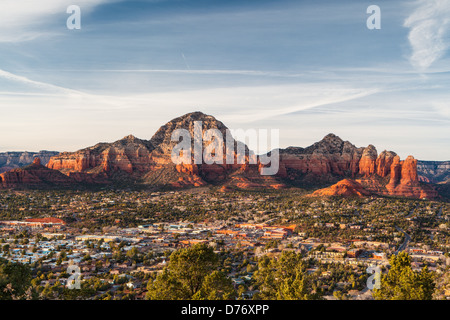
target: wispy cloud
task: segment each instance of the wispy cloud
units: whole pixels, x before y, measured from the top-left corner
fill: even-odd
[[[188,113],[193,106],[221,112],[224,119],[229,118],[237,122],[252,122],[317,107],[356,99],[380,92],[381,89],[374,87],[356,87],[349,83],[345,84],[334,83],[329,81],[316,83],[298,82],[294,84],[272,85],[239,86],[230,84],[224,87],[190,89],[178,88],[165,92],[159,92],[139,94],[132,94],[125,92],[114,94],[107,94],[89,93],[82,90],[72,89],[33,79],[0,69],[0,79],[6,80],[7,83],[15,83],[17,88],[12,92],[4,91],[0,95],[9,96],[21,96],[25,99],[30,96],[38,96],[58,97],[67,101],[62,105],[67,108],[83,110],[90,109],[108,109],[112,107],[128,109],[142,108],[148,106],[164,106],[170,109],[185,109]],[[245,70],[172,70],[177,73],[185,71],[190,73],[223,74],[236,74],[245,75],[264,74],[264,72]]]
[[[408,38],[413,51],[410,57],[410,61],[413,66],[422,72],[443,56],[450,45],[450,41],[445,38],[450,28],[450,1],[446,0],[418,0],[415,11],[404,21],[404,26],[410,28],[410,32]]]
[[[321,84],[320,86],[307,84],[303,84],[296,86],[281,87],[285,92],[289,99],[279,99],[283,94],[274,87],[265,88],[260,94],[264,95],[264,100],[272,100],[272,104],[261,104],[261,106],[255,105],[253,110],[247,110],[223,117],[225,119],[229,118],[237,122],[243,122],[248,123],[290,114],[311,109],[353,100],[378,93],[381,89],[373,88],[352,88],[338,85],[328,84]],[[280,105],[280,101],[285,103]]]
[[[89,93],[44,82],[35,80],[0,69],[0,79],[4,79],[8,83],[16,83],[16,90],[12,91],[4,91],[0,92],[0,102],[3,95],[4,96],[13,96],[20,99],[33,99],[33,97],[43,97],[60,99],[58,103],[61,107],[73,109],[98,109],[102,110],[119,109],[123,108],[127,101],[122,100],[116,96],[96,94]]]
[[[0,78],[18,83],[32,86],[42,90],[42,89],[49,90],[54,91],[52,92],[71,94],[81,94],[81,92],[75,90],[69,89],[51,84],[43,82],[33,80],[26,77],[14,74],[1,69],[0,70]]]
[[[190,69],[189,65],[185,64],[188,69],[90,69],[85,71],[95,72],[116,73],[156,73],[179,74],[206,75],[236,75],[253,76],[288,77],[301,77],[307,75],[311,76],[313,73],[284,72],[270,71],[256,70],[234,69]],[[66,69],[62,71],[84,71],[79,69],[74,70]],[[182,57],[184,56],[182,53]],[[314,72],[317,74],[318,72]]]

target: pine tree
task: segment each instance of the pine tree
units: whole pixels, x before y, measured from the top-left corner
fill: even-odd
[[[373,293],[374,298],[378,300],[431,300],[435,289],[435,285],[432,273],[425,267],[419,272],[413,271],[411,265],[411,257],[405,252],[401,252],[397,255],[391,255],[390,262],[391,267],[387,274],[382,276],[380,289],[375,289]]]
[[[306,272],[306,265],[302,259],[302,255],[291,251],[289,252],[283,252],[278,259],[274,258],[271,259],[266,256],[262,257],[258,264],[258,269],[255,273],[254,277],[259,290],[259,292],[254,298],[272,300],[300,300],[317,299],[321,297],[311,293],[313,290]]]
[[[217,255],[214,253],[213,248],[205,244],[197,244],[189,248],[186,248],[175,251],[170,255],[169,263],[157,277],[154,281],[150,280],[147,286],[147,299],[156,300],[172,300],[203,299],[213,300],[220,299],[229,299],[235,296],[235,291],[229,279],[222,273],[218,271],[219,265]]]

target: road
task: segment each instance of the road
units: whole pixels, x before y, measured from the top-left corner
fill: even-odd
[[[409,218],[414,212],[418,207],[418,205],[416,205],[416,207],[410,211],[408,215],[405,216],[405,218]]]
[[[398,253],[405,250],[408,244],[408,243],[411,239],[411,237],[402,229],[396,226],[397,231],[398,231],[402,232],[405,236],[405,240],[403,242],[396,251],[395,254],[399,254]]]

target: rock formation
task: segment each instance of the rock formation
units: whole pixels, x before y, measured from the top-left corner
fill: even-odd
[[[434,198],[437,196],[437,192],[430,186],[422,184],[419,182],[417,170],[417,160],[410,156],[406,157],[408,158],[401,162],[399,157],[395,155],[391,167],[391,173],[389,183],[386,185],[387,195],[392,195],[416,198]]]
[[[102,143],[74,152],[65,152],[51,157],[45,171],[37,161],[30,166],[36,170],[11,171],[2,175],[0,183],[4,187],[20,183],[37,184],[47,176],[50,180],[54,178],[56,184],[69,182],[76,183],[102,184],[106,183],[122,185],[134,184],[179,187],[215,185],[225,186],[226,191],[236,188],[267,188],[278,189],[290,186],[325,187],[332,185],[323,194],[360,195],[373,194],[419,198],[434,198],[437,192],[431,187],[420,182],[417,170],[417,161],[411,156],[403,161],[392,151],[384,151],[378,154],[375,146],[357,147],[333,134],[328,134],[320,141],[306,148],[294,147],[279,150],[280,162],[278,174],[274,176],[264,176],[260,174],[263,164],[249,162],[251,151],[243,144],[230,137],[226,126],[212,116],[196,111],[171,120],[159,129],[150,140],[143,140],[130,135],[112,143]],[[195,138],[195,121],[202,123],[201,134],[212,139],[203,139],[201,151],[218,144],[218,150],[214,149],[212,156],[222,157],[220,163],[207,164],[203,162],[199,164],[194,163],[195,154],[194,139],[188,143],[191,163],[174,164],[171,157],[172,151],[179,141],[172,141],[172,135],[176,129],[183,129],[193,138]],[[234,161],[233,165],[225,162],[227,141],[234,147],[230,155]],[[245,164],[237,164],[237,147],[243,147]],[[221,140],[217,140],[213,132],[220,132]]]
[[[292,147],[280,151],[280,170],[278,175],[301,186],[310,185],[320,186],[324,184],[335,183],[345,178],[351,178],[355,180],[369,193],[390,196],[396,196],[416,198],[434,198],[438,195],[432,187],[420,183],[417,172],[417,161],[410,155],[405,161],[401,161],[394,151],[384,151],[378,155],[375,147],[371,145],[365,148],[358,148],[347,141],[341,139],[333,134],[329,134],[320,141],[305,149]],[[341,193],[341,184],[322,192],[330,194],[334,191]],[[343,186],[348,187],[348,180]]]
[[[43,165],[46,165],[52,156],[59,154],[59,152],[51,151],[40,151],[38,152],[6,152],[0,153],[0,173],[4,172],[31,164],[33,160],[38,157],[41,161]]]
[[[377,169],[377,175],[381,177],[386,177],[390,175],[392,163],[394,162],[394,158],[398,155],[394,152],[384,150],[386,151],[381,152],[377,159],[375,164]]]
[[[359,174],[360,174],[367,177],[372,175],[376,173],[377,151],[373,145],[369,145],[368,147],[364,149],[361,158],[359,162]]]
[[[349,179],[344,179],[329,187],[317,190],[308,196],[315,197],[324,197],[337,196],[350,197],[355,196],[357,197],[370,196],[370,192],[369,192],[359,183],[353,180]]]
[[[54,187],[70,187],[76,185],[75,181],[58,171],[49,169],[42,165],[40,158],[35,158],[32,164],[24,167],[11,170],[0,174],[0,188],[18,188],[29,187],[33,188]]]
[[[149,141],[141,140],[131,135],[112,143],[100,143],[92,147],[86,148],[73,153],[65,152],[51,158],[46,166],[51,169],[58,170],[64,173],[75,172],[85,172],[93,174],[103,171],[108,173],[121,170],[130,174],[137,172],[143,172],[147,171],[151,168],[150,163],[151,163],[150,152],[154,149]]]
[[[364,148],[357,148],[348,141],[345,142],[334,134],[329,134],[320,141],[307,148],[291,147],[280,150],[280,169],[278,175],[292,181],[300,180],[309,183],[337,182],[339,178],[344,176],[353,177],[359,173],[359,163]]]
[[[243,165],[233,164],[225,164],[227,128],[224,124],[213,117],[199,112],[193,112],[169,121],[156,132],[150,140],[142,140],[130,135],[113,143],[101,143],[91,147],[83,149],[73,153],[65,152],[51,158],[47,167],[59,171],[80,182],[85,181],[95,181],[100,177],[113,183],[129,178],[139,183],[155,185],[164,185],[177,187],[192,186],[203,186],[208,184],[229,183],[235,179],[230,177],[234,172],[240,172],[246,167],[253,167],[248,173],[249,186],[258,185],[262,183],[262,187],[275,187],[279,188],[282,184],[279,178],[271,178],[271,184],[267,185],[265,179],[261,179],[259,174],[255,174],[258,170],[258,164],[248,165],[249,151],[247,147],[231,137],[233,148],[232,156],[236,164],[238,146],[242,145],[247,163]],[[196,164],[194,160],[195,154],[194,150],[195,122],[201,122],[202,135],[206,137],[210,129],[218,130],[221,134],[223,139],[221,142],[223,158],[221,163],[205,164],[207,163]],[[172,133],[178,129],[185,129],[192,137],[190,163],[173,164],[171,156],[172,151],[179,141],[172,141]],[[213,137],[210,141],[203,139],[202,150],[215,141]]]

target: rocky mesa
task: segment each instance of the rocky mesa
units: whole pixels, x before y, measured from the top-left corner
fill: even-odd
[[[35,158],[31,165],[11,170],[0,174],[0,188],[35,188],[58,187],[73,187],[77,184],[74,180],[58,171],[50,169],[42,165],[40,158]]]
[[[306,148],[294,147],[279,149],[279,169],[277,175],[267,176],[261,175],[262,163],[249,163],[251,152],[245,144],[230,137],[226,126],[214,117],[200,112],[191,112],[168,122],[157,131],[150,140],[143,140],[130,135],[111,143],[101,143],[73,152],[63,152],[50,158],[44,172],[40,163],[36,174],[30,175],[29,169],[8,172],[2,176],[1,185],[5,187],[23,182],[38,184],[47,173],[48,180],[55,179],[56,184],[70,181],[74,183],[134,185],[181,187],[191,187],[212,185],[223,186],[228,190],[235,188],[242,189],[272,188],[277,189],[293,186],[322,188],[331,187],[323,193],[340,195],[355,194],[364,195],[368,194],[420,198],[435,198],[437,194],[433,187],[420,181],[417,170],[417,161],[411,156],[402,161],[396,153],[391,151],[384,151],[379,154],[374,146],[358,147],[333,134],[328,134],[321,140]],[[218,147],[223,148],[221,162],[208,164],[204,161],[198,165],[194,161],[195,153],[194,138],[189,142],[186,156],[191,163],[174,163],[171,157],[174,147],[182,140],[172,139],[175,130],[181,129],[191,137],[196,137],[196,123],[201,123],[201,135],[209,138],[202,140],[202,150],[210,148],[213,142],[219,142]],[[235,162],[227,165],[225,147],[227,140],[234,147],[230,155]],[[237,151],[241,146],[244,151],[244,163],[237,164]],[[214,131],[220,133],[220,138],[214,135]],[[214,149],[211,156],[218,151]]]
[[[379,154],[373,144],[366,147],[357,147],[333,134],[329,134],[320,141],[306,148],[291,147],[280,151],[280,170],[278,174],[284,178],[290,180],[295,184],[302,185],[313,185],[334,184],[343,179],[348,179],[341,184],[335,185],[330,189],[323,190],[315,195],[322,193],[329,195],[347,193],[342,191],[343,187],[350,189],[350,184],[355,190],[353,182],[349,183],[350,179],[356,182],[369,194],[375,194],[389,196],[396,196],[416,198],[437,198],[437,192],[432,186],[420,183],[417,172],[417,160],[410,156],[402,162],[396,153],[391,151],[384,151]],[[359,190],[353,193],[363,193]]]
[[[258,173],[259,168],[258,164],[248,164],[249,151],[246,145],[232,139],[234,150],[232,156],[236,161],[238,147],[242,146],[245,153],[246,165],[227,164],[225,160],[227,128],[224,124],[212,116],[199,112],[193,112],[174,119],[162,126],[153,136],[150,140],[142,140],[131,135],[112,143],[102,143],[74,152],[65,152],[51,158],[47,165],[48,169],[57,170],[80,182],[102,181],[104,183],[117,183],[130,182],[156,186],[167,186],[180,187],[213,185],[224,183],[230,186],[278,188],[284,185],[279,177],[268,177],[262,178]],[[190,154],[191,163],[174,164],[171,157],[172,151],[179,141],[172,141],[172,133],[178,129],[186,130],[191,137],[195,136],[195,122],[201,122],[202,135],[207,136],[210,129],[218,130],[222,134],[223,158],[221,163],[208,164],[204,162],[198,164],[194,164],[194,141],[192,138]],[[215,137],[209,139],[203,139],[202,146],[203,150],[213,143]]]

